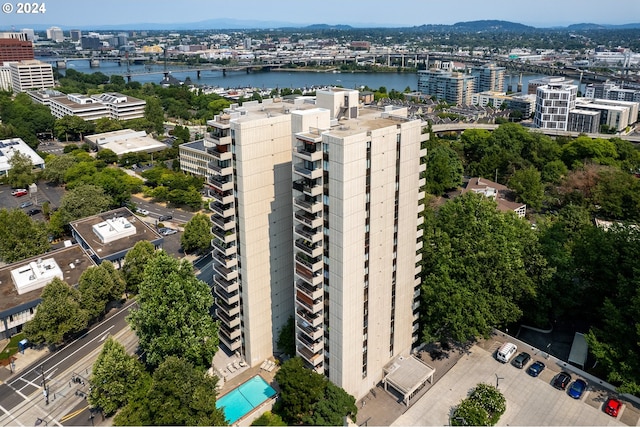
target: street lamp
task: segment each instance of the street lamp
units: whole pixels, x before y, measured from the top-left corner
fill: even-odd
[[[49,389],[46,384],[46,379],[44,371],[43,365],[41,365],[42,382],[43,388],[43,394],[45,398],[45,404],[48,405],[49,403]]]

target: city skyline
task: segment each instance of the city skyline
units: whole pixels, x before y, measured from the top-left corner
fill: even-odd
[[[506,0],[494,0],[489,7],[472,0],[458,0],[453,14],[451,6],[447,3],[429,1],[399,0],[392,2],[377,0],[355,0],[347,2],[329,0],[319,3],[301,3],[304,7],[290,8],[290,3],[284,0],[265,2],[258,0],[245,0],[240,8],[231,7],[229,2],[196,0],[182,0],[179,10],[173,10],[176,6],[174,2],[147,0],[114,0],[98,10],[96,1],[76,0],[51,0],[37,4],[45,4],[45,13],[18,14],[18,2],[11,1],[4,3],[0,30],[9,30],[32,26],[88,27],[102,28],[114,25],[132,25],[132,29],[141,24],[166,24],[166,29],[172,29],[172,25],[177,25],[212,20],[228,20],[231,28],[237,27],[237,23],[273,23],[277,26],[304,26],[313,24],[346,25],[357,27],[408,27],[426,24],[453,24],[457,22],[480,20],[504,20],[542,28],[582,23],[593,23],[607,25],[625,24],[640,21],[640,2],[633,0],[615,0],[606,6],[608,10],[620,11],[615,14],[602,14],[602,3],[594,0],[569,0],[561,2],[549,0],[541,0],[532,5],[515,6]]]

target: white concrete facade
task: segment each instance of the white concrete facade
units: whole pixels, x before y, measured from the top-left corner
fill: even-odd
[[[408,355],[416,338],[419,289],[417,243],[421,234],[418,225],[423,195],[420,191],[420,157],[426,154],[420,150],[421,141],[428,136],[421,134],[422,125],[419,120],[407,120],[406,109],[390,110],[360,109],[355,117],[340,120],[327,130],[297,133],[293,164],[294,176],[294,242],[296,282],[296,350],[307,364],[358,399],[367,393],[382,379],[384,366],[397,355]],[[318,92],[318,106],[323,107],[323,96]]]
[[[534,115],[534,124],[537,128],[548,129],[567,130],[569,112],[575,108],[578,86],[573,84],[557,83],[552,83],[537,87],[536,92],[536,107]]]
[[[9,63],[10,73],[11,71],[12,90],[15,92],[22,92],[33,89],[51,88],[55,86],[52,65],[47,63],[36,60],[27,60],[23,61]]]

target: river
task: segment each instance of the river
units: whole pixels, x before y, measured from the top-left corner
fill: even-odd
[[[241,88],[252,87],[262,89],[285,88],[299,88],[323,86],[338,86],[357,89],[365,85],[373,89],[377,89],[383,86],[389,91],[393,89],[403,91],[408,87],[413,91],[417,91],[417,73],[383,73],[323,72],[283,71],[254,72],[248,73],[244,71],[228,71],[225,76],[221,71],[201,71],[201,76],[198,80],[196,71],[178,72],[172,72],[172,76],[182,81],[189,77],[194,84],[226,88]],[[91,73],[99,71],[107,75],[117,74],[126,75],[126,66],[111,61],[101,61],[99,68],[90,68],[88,60],[68,60],[66,68],[85,73]],[[147,71],[163,71],[163,65],[130,65],[130,70],[133,75],[131,80],[143,83],[158,83],[163,79],[163,74],[147,74],[135,75]],[[537,74],[522,74],[523,89],[526,93],[528,81],[545,76]],[[513,90],[516,90],[519,74],[512,77]],[[505,91],[509,82],[509,77],[505,76]]]

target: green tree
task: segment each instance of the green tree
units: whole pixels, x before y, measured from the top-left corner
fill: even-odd
[[[103,133],[121,130],[124,128],[122,122],[116,119],[113,119],[106,117],[95,120],[95,133]],[[117,76],[120,77],[122,76]]]
[[[52,215],[50,223],[50,230],[56,234],[62,233],[64,227],[72,221],[106,211],[112,203],[111,197],[105,195],[103,189],[94,185],[83,185],[69,191],[62,197],[59,209]]]
[[[81,300],[84,309],[88,311],[91,320],[97,319],[103,315],[109,302],[120,299],[124,292],[124,280],[120,277],[120,273],[113,266],[112,262],[106,261],[99,266],[89,268],[82,273],[79,280],[79,290],[81,294]]]
[[[616,219],[634,221],[640,220],[640,184],[639,180],[629,173],[615,168],[607,168],[600,171],[599,175],[599,179],[593,193],[593,203],[598,206],[598,214],[609,219]]]
[[[146,104],[145,107],[145,114],[144,118],[153,125],[153,130],[159,135],[164,135],[164,112],[161,104],[158,98],[154,97],[145,97]]]
[[[500,417],[506,410],[506,402],[505,398],[496,387],[481,383],[476,386],[471,392],[468,398],[463,400],[454,410],[451,419],[451,425],[460,426],[480,425],[485,426],[493,426],[498,422]]]
[[[77,158],[68,154],[63,154],[61,155],[48,155],[45,161],[45,168],[42,172],[42,177],[49,182],[56,184],[61,184],[65,182],[64,177],[69,169],[78,162]]]
[[[579,136],[562,147],[562,159],[568,167],[574,169],[578,166],[584,165],[585,161],[589,161],[603,165],[611,165],[615,163],[615,160],[618,156],[615,144],[608,140],[600,138],[593,139],[586,136]]]
[[[88,324],[89,313],[82,308],[80,292],[56,277],[52,282],[45,286],[41,295],[42,300],[33,319],[25,324],[23,330],[28,340],[34,343],[44,343],[52,345],[62,344],[69,336],[85,329]]]
[[[96,159],[104,161],[107,164],[114,164],[118,162],[118,156],[113,150],[106,148],[104,149],[100,149],[96,155]]]
[[[217,378],[206,375],[204,371],[195,367],[187,361],[170,355],[160,364],[153,374],[153,378],[151,386],[141,402],[131,402],[114,420],[115,425],[201,425],[205,426],[214,425],[228,425],[223,411],[216,407],[216,388]],[[129,405],[138,410],[134,411],[128,409]]]
[[[254,426],[285,426],[287,425],[280,416],[274,413],[267,411],[255,420],[251,425]]]
[[[144,278],[144,270],[149,261],[156,255],[156,250],[153,244],[145,240],[137,242],[131,250],[126,253],[122,271],[126,284],[126,291],[130,293],[136,294],[140,285]]]
[[[427,165],[424,175],[426,179],[425,190],[431,194],[438,196],[442,195],[447,190],[456,188],[462,183],[463,167],[462,163],[455,151],[442,143],[428,150],[426,161]]]
[[[311,370],[304,368],[302,361],[298,356],[283,363],[275,378],[281,390],[280,398],[274,408],[274,412],[281,416],[288,425],[343,425],[345,415],[354,420],[357,414],[357,409],[354,398],[338,387],[329,382],[327,378]]]
[[[48,238],[47,226],[43,222],[32,220],[24,211],[17,209],[0,209],[0,257],[4,262],[11,263],[23,259],[46,253],[51,247]]]
[[[175,126],[172,132],[170,133],[177,138],[177,144],[186,143],[184,142],[189,142],[190,138],[190,132],[188,128],[179,125]]]
[[[281,329],[279,333],[278,338],[277,345],[280,350],[291,357],[294,357],[296,353],[295,338],[295,322],[293,317],[290,317],[285,325]]]
[[[144,271],[144,278],[139,287],[138,300],[138,308],[133,310],[127,320],[138,336],[140,348],[145,352],[146,361],[149,366],[158,366],[166,357],[174,355],[181,357],[197,366],[210,366],[212,358],[218,347],[218,326],[209,313],[214,300],[208,285],[195,277],[192,265],[186,260],[178,261],[161,250],[150,260]]]
[[[91,386],[88,399],[91,405],[102,410],[105,416],[111,416],[120,408],[139,396],[142,390],[146,391],[150,385],[151,379],[150,375],[146,373],[142,364],[134,357],[128,355],[123,345],[110,336],[105,342],[101,352],[93,366],[90,380]]]
[[[184,232],[181,237],[181,244],[185,252],[198,252],[210,249],[212,236],[210,231],[211,223],[208,216],[200,213],[193,216],[187,223],[184,228]]]
[[[54,130],[57,137],[61,140],[69,141],[70,140],[82,140],[83,136],[94,132],[95,128],[95,124],[84,120],[80,117],[67,115],[55,121]]]
[[[542,201],[544,196],[544,186],[541,179],[541,173],[534,167],[529,167],[524,169],[516,170],[509,181],[508,187],[516,193],[517,200],[535,209],[540,209],[542,205]]]
[[[425,274],[422,284],[423,304],[423,333],[425,341],[453,339],[462,342],[478,336],[486,336],[492,329],[518,320],[522,314],[519,303],[534,296],[538,285],[549,278],[550,273],[541,254],[536,235],[526,221],[517,217],[513,212],[502,213],[497,210],[495,202],[481,195],[467,193],[443,205],[438,212],[427,212],[423,250],[423,270]]]
[[[7,181],[12,187],[26,188],[36,180],[33,173],[33,164],[31,158],[26,154],[24,154],[19,151],[14,151],[8,162],[9,162],[10,169],[7,175]]]

